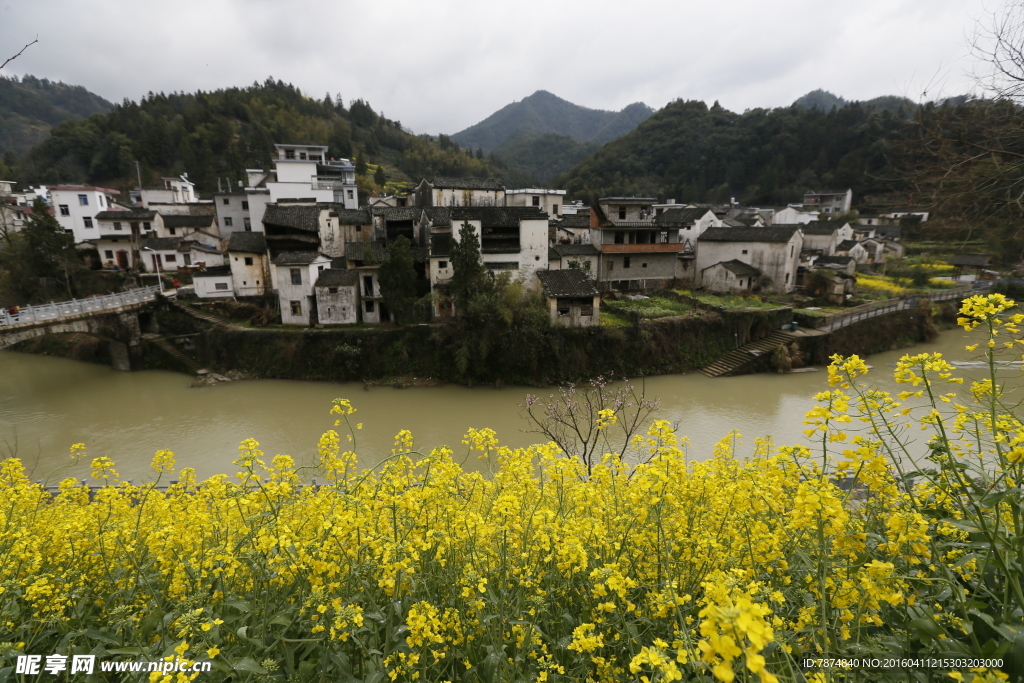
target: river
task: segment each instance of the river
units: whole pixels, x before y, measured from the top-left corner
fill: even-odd
[[[361,384],[272,380],[237,381],[210,387],[190,388],[192,377],[167,371],[119,372],[103,366],[56,358],[0,351],[0,457],[19,456],[30,468],[33,479],[45,479],[52,470],[66,464],[69,445],[84,442],[91,458],[102,455],[112,458],[121,476],[139,482],[150,477],[149,462],[157,449],[174,450],[179,467],[194,467],[201,478],[220,473],[234,474],[239,441],[250,437],[258,440],[268,457],[278,453],[290,454],[301,464],[313,464],[320,435],[332,426],[331,399],[349,398],[358,410],[352,417],[364,427],[356,432],[361,463],[370,466],[389,454],[397,431],[409,428],[422,449],[445,443],[462,453],[461,439],[468,427],[495,429],[504,445],[522,446],[542,440],[529,432],[520,407],[527,392],[545,396],[554,391],[520,387],[490,388],[456,386],[364,389]],[[804,443],[802,420],[816,393],[829,388],[823,367],[817,372],[751,375],[711,379],[699,373],[653,377],[646,380],[646,397],[661,400],[655,416],[676,423],[693,444],[689,452],[694,459],[706,459],[714,443],[734,428],[743,434],[744,447],[749,449],[754,437],[770,435],[780,444]],[[939,350],[950,360],[969,360],[963,345],[971,340],[961,330],[946,331],[935,342],[870,357],[872,384],[893,391],[892,366],[903,354]],[[86,477],[88,469],[81,465],[59,476]]]

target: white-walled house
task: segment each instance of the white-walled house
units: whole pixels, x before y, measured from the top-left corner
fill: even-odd
[[[288,199],[312,199],[317,202],[342,204],[346,209],[358,209],[358,192],[355,176],[355,166],[347,159],[328,159],[326,146],[286,144],[275,144],[275,169],[270,178],[260,182],[270,191],[270,203]]]
[[[819,220],[819,209],[808,210],[800,206],[789,206],[774,213],[771,218],[771,225],[807,224]]]
[[[233,232],[263,232],[263,218],[266,206],[271,201],[269,190],[264,188],[244,188],[233,192],[222,192],[214,195],[214,202],[217,224],[220,236],[228,239]]]
[[[864,247],[862,243],[854,240],[845,240],[837,245],[833,255],[844,256],[850,256],[859,265],[868,263],[870,256],[869,251]]]
[[[496,273],[507,272],[516,280],[523,282],[528,288],[535,290],[540,286],[535,275],[538,270],[548,270],[548,215],[532,207],[460,207],[451,209],[451,239],[458,243],[462,226],[467,223],[472,226],[480,240],[481,258],[485,266]]]
[[[312,324],[315,312],[314,284],[322,272],[331,266],[331,258],[314,251],[305,252],[284,252],[274,259],[273,264],[277,272],[277,285],[282,324],[308,326]]]
[[[101,262],[109,267],[115,266],[122,269],[136,269],[143,268],[148,259],[143,259],[140,252],[142,240],[156,236],[162,225],[162,218],[154,211],[138,207],[128,210],[118,207],[122,210],[112,210],[102,211],[96,214],[97,234],[90,241],[98,251]]]
[[[226,266],[217,266],[193,274],[194,291],[199,298],[231,298],[235,296],[232,286],[232,276],[230,268]]]
[[[580,270],[593,280],[597,280],[601,252],[594,246],[590,244],[557,244],[549,249],[549,270],[572,269]]]
[[[262,232],[236,232],[231,234],[227,247],[227,256],[231,274],[233,289],[237,296],[260,296],[271,290],[270,263],[267,252],[267,244],[265,236]]]
[[[189,204],[196,203],[195,184],[188,180],[187,173],[177,177],[162,177],[160,186],[136,188],[130,192],[132,199],[140,205],[146,208],[151,208],[151,204]]]
[[[538,271],[537,276],[547,303],[552,322],[557,325],[577,327],[600,326],[600,294],[594,283],[583,271],[575,269],[554,270]]]
[[[461,178],[437,176],[429,180],[424,177],[413,192],[415,205],[422,207],[500,207],[505,205],[505,187],[494,179],[465,177]]]
[[[547,213],[553,217],[559,216],[565,200],[566,190],[553,189],[527,188],[523,189],[505,189],[505,205],[512,207],[533,207]]]
[[[842,214],[850,211],[852,204],[852,190],[848,189],[844,191],[838,190],[808,191],[804,194],[803,205],[806,210],[814,210],[826,214]]]
[[[88,240],[96,240],[100,235],[97,214],[122,208],[113,202],[120,193],[111,189],[92,186],[70,185],[49,186],[50,201],[54,209],[54,215],[65,232],[73,234],[75,243],[79,244]]]
[[[359,272],[354,270],[345,270],[328,268],[320,274],[314,286],[317,310],[317,318],[319,325],[356,324],[359,320]]]
[[[740,228],[732,227],[710,228],[699,238],[696,256],[696,272],[702,276],[708,268],[717,264],[736,260],[753,267],[770,280],[769,288],[780,293],[791,292],[796,285],[800,254],[803,247],[803,234],[799,227],[791,225],[759,228]],[[703,281],[697,281],[696,286],[703,286]]]
[[[760,271],[752,266],[739,260],[734,260],[720,262],[705,268],[701,271],[701,280],[703,288],[712,292],[736,294],[754,291],[760,277]]]

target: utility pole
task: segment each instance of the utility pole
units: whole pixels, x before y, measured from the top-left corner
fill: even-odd
[[[137,171],[137,175],[138,183],[140,191],[141,191],[142,187],[141,175],[140,164],[138,160],[135,160],[135,163]]]

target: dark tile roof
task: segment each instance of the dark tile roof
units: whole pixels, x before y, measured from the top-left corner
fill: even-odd
[[[846,224],[841,221],[834,222],[822,221],[812,221],[808,223],[798,225],[805,234],[814,235],[832,235]]]
[[[561,256],[598,256],[601,252],[594,245],[588,244],[560,244],[553,247]]]
[[[223,253],[219,249],[190,240],[185,240],[178,246],[177,251],[184,253],[190,251],[197,251],[206,253],[219,254]]]
[[[126,211],[102,211],[96,214],[96,219],[101,220],[123,220],[127,221],[134,220],[151,220],[156,216],[156,212],[146,209],[139,208]]]
[[[303,251],[299,252],[283,252],[276,257],[273,261],[274,265],[292,265],[309,264],[315,261],[321,254],[315,251]]]
[[[562,257],[560,253],[553,248],[548,248],[548,258],[549,262],[556,261],[560,261]]]
[[[721,220],[725,227],[744,227],[748,225],[748,224],[741,221],[736,218],[726,217]],[[751,220],[750,222],[751,224],[755,221]]]
[[[452,207],[450,211],[453,225],[463,220],[481,220],[481,228],[514,227],[519,227],[521,220],[548,220],[548,214],[535,207]]]
[[[859,243],[853,240],[845,240],[837,244],[835,249],[837,252],[842,251],[848,251],[856,247]]]
[[[877,235],[894,240],[899,240],[902,236],[902,226],[896,225],[881,225],[877,226],[873,226]]]
[[[362,209],[356,210],[339,208],[332,211],[336,213],[341,225],[369,225],[372,221],[369,211]]]
[[[205,270],[196,272],[192,274],[193,279],[204,277],[219,277],[230,276],[231,274],[230,266],[216,266],[214,267],[207,267]]]
[[[344,251],[346,258],[355,261],[364,261],[371,260],[379,263],[387,257],[387,250],[385,244],[375,241],[373,242],[346,242]]]
[[[227,250],[229,251],[251,253],[265,253],[267,250],[267,243],[265,234],[261,232],[253,232],[239,231],[231,233],[228,243]]]
[[[551,297],[596,297],[599,293],[594,284],[583,271],[571,268],[558,270],[540,270],[536,273],[546,293]]]
[[[389,221],[415,221],[419,220],[424,209],[420,207],[400,207],[379,206],[370,208],[370,212],[375,216],[380,216]]]
[[[720,262],[710,267],[721,266],[735,274],[738,277],[755,276],[761,274],[758,269],[734,258],[733,260]]]
[[[958,254],[951,257],[948,261],[951,265],[957,266],[978,267],[983,267],[988,266],[991,262],[991,257],[987,255],[969,254]]]
[[[166,228],[196,228],[198,229],[210,227],[214,224],[215,217],[213,214],[201,215],[162,215],[163,223]]]
[[[505,187],[493,179],[488,178],[435,176],[429,183],[435,188],[448,189],[475,190],[485,190],[489,191],[504,190]]]
[[[440,227],[451,226],[451,209],[448,207],[428,207],[423,209],[431,223],[433,227]]]
[[[267,204],[263,219],[264,224],[291,228],[313,232],[319,232],[319,218],[321,209],[317,206],[301,205],[291,205]]]
[[[563,215],[558,222],[559,227],[572,228],[578,229],[590,227],[590,215]]]
[[[142,249],[165,250],[177,250],[183,239],[182,237],[164,237],[162,238],[147,238],[142,240],[140,244]]]
[[[692,224],[708,213],[710,209],[706,207],[700,208],[686,208],[668,209],[661,214],[655,217],[655,223],[659,224],[666,223],[683,223]]]
[[[769,227],[752,227],[746,228],[724,227],[710,227],[697,239],[701,241],[746,242],[787,242],[793,237],[799,226],[771,226]]]
[[[816,261],[816,265],[828,265],[832,264],[846,266],[855,259],[849,256],[835,255],[833,256],[820,256]]]
[[[315,282],[315,287],[354,286],[358,284],[359,271],[329,268],[323,271]]]
[[[628,197],[620,196],[618,197],[605,197],[599,198],[598,202],[607,202],[612,201],[621,203],[624,202],[630,202],[657,203],[657,198],[653,197],[640,197],[630,196]]]

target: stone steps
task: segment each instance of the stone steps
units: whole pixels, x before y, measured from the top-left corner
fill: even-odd
[[[779,347],[792,342],[795,337],[788,332],[777,331],[764,338],[747,344],[719,358],[710,365],[700,371],[710,377],[718,377],[734,372],[748,363],[767,354],[774,352]]]
[[[153,344],[186,368],[195,375],[202,375],[208,372],[198,361],[185,354],[172,343],[165,339],[156,335],[144,335],[145,339]]]

